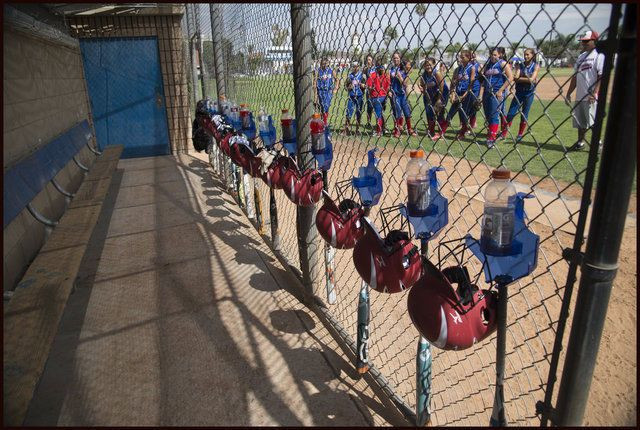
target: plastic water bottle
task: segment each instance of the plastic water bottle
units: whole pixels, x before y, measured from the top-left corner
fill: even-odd
[[[484,195],[485,200],[484,207],[484,213],[482,223],[481,244],[481,248],[484,253],[491,255],[509,255],[514,234],[515,206],[516,189],[510,180],[510,176],[511,172],[507,169],[499,168],[492,171],[492,180],[487,186]]]
[[[258,122],[259,132],[265,134],[269,133],[269,119],[267,114],[265,113],[264,108],[261,108],[258,115]]]
[[[225,96],[223,95],[224,96],[220,96],[222,112],[222,114],[228,117],[230,114],[230,106],[228,101],[227,101]]]
[[[410,216],[419,217],[424,216],[428,213],[428,208],[431,203],[431,198],[429,184],[429,172],[430,166],[424,157],[424,151],[421,149],[410,151],[410,160],[408,164],[406,170],[407,192],[408,196],[407,211]]]
[[[246,130],[251,128],[249,110],[246,104],[241,104],[240,106],[239,115],[241,120],[242,126],[242,128]]]
[[[236,103],[233,103],[230,110],[230,119],[235,122],[238,122],[240,118],[239,117],[239,109]]]
[[[282,109],[281,122],[283,140],[286,141],[291,140],[295,138],[293,128],[293,119],[289,113],[287,109]]]
[[[311,131],[312,153],[317,155],[325,153],[326,145],[324,127],[324,123],[322,119],[320,114],[314,112],[310,125]]]

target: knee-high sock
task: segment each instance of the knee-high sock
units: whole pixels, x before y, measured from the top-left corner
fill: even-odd
[[[428,130],[430,135],[434,135],[435,133],[435,121],[431,120],[429,120],[428,123]]]
[[[406,118],[407,127],[408,131],[412,131],[411,118]]]
[[[381,118],[377,119],[377,131],[378,133],[382,133],[383,127],[383,120],[384,119]]]
[[[497,124],[489,124],[489,128],[488,139],[491,140],[495,140],[498,130],[499,125]]]
[[[525,131],[527,126],[527,122],[525,121],[521,121],[520,123],[518,135],[521,136],[523,135]]]

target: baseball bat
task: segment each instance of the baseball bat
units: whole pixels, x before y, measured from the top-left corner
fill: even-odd
[[[255,219],[255,213],[253,205],[250,198],[250,181],[249,179],[250,175],[248,175],[244,169],[240,169],[242,177],[242,184],[244,201],[248,219]]]
[[[419,340],[417,349],[416,366],[416,426],[424,426],[430,424],[431,381],[432,377],[432,359],[430,343],[422,335]],[[426,238],[421,238],[421,255],[426,259],[428,250],[428,242]]]
[[[279,232],[278,219],[277,206],[275,196],[274,189],[270,187],[269,190],[270,206],[269,204],[270,212],[270,223],[272,244],[274,249],[280,251],[280,236]]]
[[[497,322],[496,353],[496,385],[493,408],[489,426],[496,427],[505,427],[507,424],[504,405],[504,393],[503,389],[505,368],[506,350],[506,331],[507,309],[508,297],[506,284],[498,282]]]
[[[329,243],[325,241],[324,245],[325,263],[326,284],[327,300],[328,304],[335,304],[337,299],[335,288],[335,282],[334,277],[335,269],[335,265],[334,261],[335,251]],[[328,175],[326,170],[323,170],[323,182],[324,190],[327,191],[328,187]]]
[[[363,280],[362,281],[358,297],[357,320],[357,353],[356,368],[359,374],[364,374],[370,369],[368,352],[369,334],[370,310],[369,285]],[[368,216],[370,211],[370,207],[365,207],[365,216]]]

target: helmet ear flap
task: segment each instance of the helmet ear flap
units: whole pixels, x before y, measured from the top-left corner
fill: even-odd
[[[401,241],[408,241],[409,239],[408,233],[401,230],[391,230],[384,240],[384,245],[389,248],[394,248],[397,243]]]

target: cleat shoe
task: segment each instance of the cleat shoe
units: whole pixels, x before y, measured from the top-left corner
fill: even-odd
[[[489,138],[486,142],[486,146],[490,149],[494,148],[495,146],[495,140],[490,140]]]
[[[408,133],[409,135],[413,137],[417,137],[418,136],[416,132],[414,130],[410,129],[409,128]]]
[[[576,142],[576,143],[568,149],[571,151],[581,150],[585,146],[586,142],[583,140]]]
[[[436,133],[435,134],[431,136],[431,140],[435,142],[439,140],[442,136],[440,135],[442,134]]]
[[[522,141],[523,137],[522,135],[518,135],[516,138],[516,143],[520,143]]]

